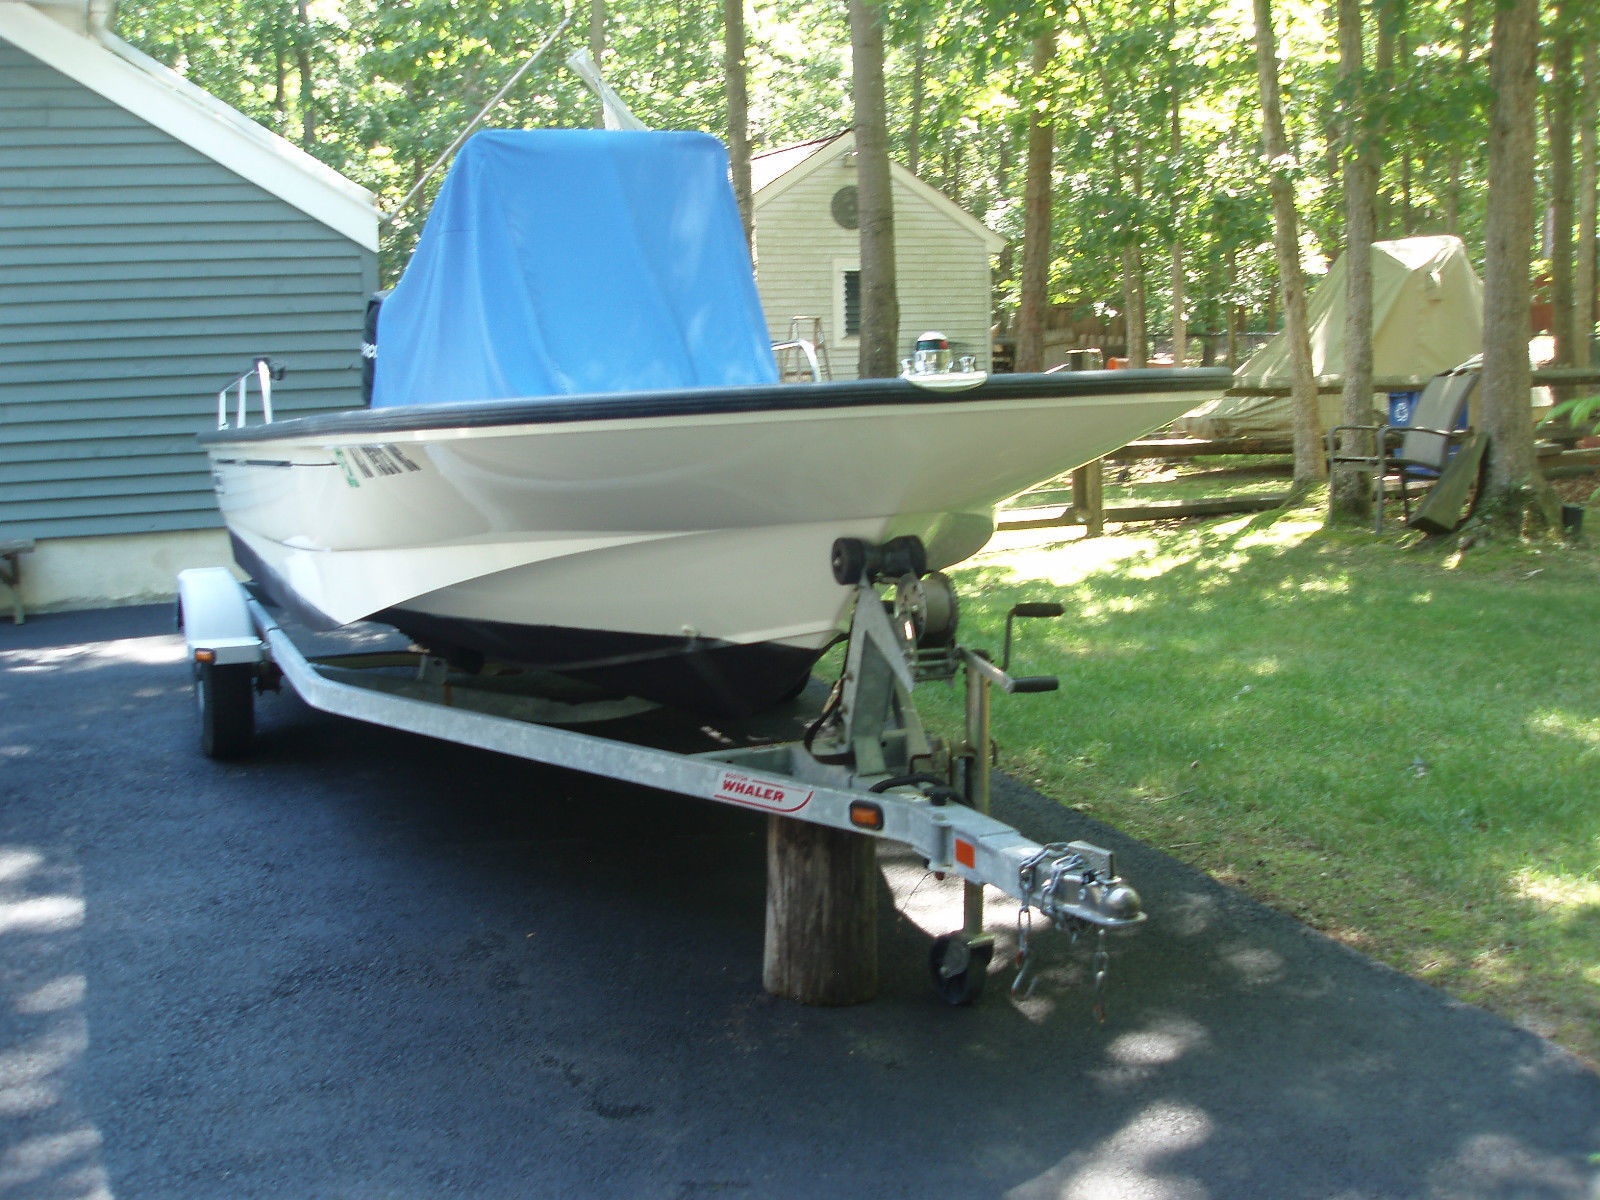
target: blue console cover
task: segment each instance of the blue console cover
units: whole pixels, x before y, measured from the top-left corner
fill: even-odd
[[[410,263],[379,315],[372,407],[428,405],[510,398],[776,383],[777,372],[721,144],[699,132],[559,131],[481,131],[465,143],[439,192]]]

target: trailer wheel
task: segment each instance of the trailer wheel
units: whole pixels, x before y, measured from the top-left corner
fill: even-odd
[[[994,948],[993,938],[985,936],[970,939],[962,933],[952,933],[935,938],[930,949],[929,964],[934,988],[945,1002],[954,1006],[971,1005],[982,993]]]
[[[195,696],[199,721],[201,750],[208,757],[221,760],[242,758],[248,753],[253,735],[254,717],[253,708],[254,664],[228,664],[197,663],[195,667]]]

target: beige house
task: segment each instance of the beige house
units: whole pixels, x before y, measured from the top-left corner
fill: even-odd
[[[849,132],[752,157],[757,284],[773,341],[788,341],[793,317],[820,318],[833,379],[855,379],[859,340],[859,250],[854,135]],[[989,368],[991,349],[991,258],[1005,246],[1006,240],[898,163],[891,163],[901,356],[909,356],[916,335],[931,329],[946,333],[956,354],[974,354],[981,369]],[[809,322],[799,336],[809,337]]]

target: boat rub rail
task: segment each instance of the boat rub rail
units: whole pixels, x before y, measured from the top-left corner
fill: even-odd
[[[1226,368],[1184,368],[990,376],[985,383],[967,390],[945,393],[924,389],[905,379],[875,379],[800,385],[790,384],[547,397],[376,409],[354,409],[200,433],[201,444],[273,439],[293,435],[338,434],[377,434],[441,428],[469,428],[723,414],[997,402],[1073,395],[1098,396],[1164,391],[1214,392],[1226,387],[1232,375]]]

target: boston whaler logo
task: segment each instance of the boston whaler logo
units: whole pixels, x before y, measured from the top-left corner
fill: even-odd
[[[757,778],[733,771],[724,771],[713,795],[715,799],[777,812],[794,812],[804,807],[814,795],[813,791],[784,785],[775,781]]]

